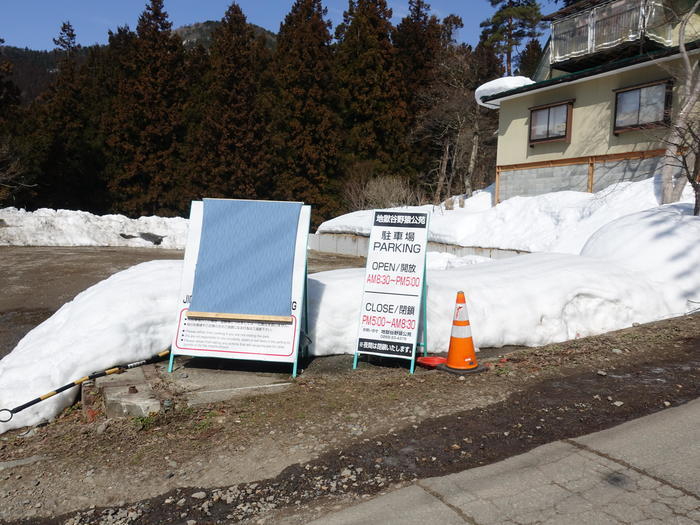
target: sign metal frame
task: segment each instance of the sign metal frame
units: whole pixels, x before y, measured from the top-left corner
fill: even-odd
[[[187,314],[193,291],[195,269],[198,256],[203,217],[203,201],[193,201],[190,214],[190,223],[184,261],[180,292],[178,298],[177,329],[172,342],[168,371],[172,373],[175,355],[288,363],[292,365],[292,376],[296,378],[300,360],[307,349],[306,340],[308,331],[307,300],[307,254],[308,230],[310,219],[310,205],[301,206],[297,227],[291,297],[291,323],[283,323],[259,319],[242,320],[189,318]]]

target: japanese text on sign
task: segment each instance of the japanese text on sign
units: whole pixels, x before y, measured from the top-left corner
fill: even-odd
[[[364,287],[357,352],[411,359],[414,357],[418,330],[418,323],[423,286],[425,258],[425,249],[427,241],[427,213],[422,213],[375,211],[374,223],[370,236]]]

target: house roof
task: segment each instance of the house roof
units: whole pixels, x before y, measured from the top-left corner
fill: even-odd
[[[579,71],[567,74],[554,78],[538,82],[521,87],[483,97],[482,102],[488,102],[523,93],[531,92],[548,87],[571,82],[584,78],[593,76],[607,72],[671,56],[679,53],[679,46],[674,46],[669,48],[637,55],[619,60],[606,63]],[[689,51],[700,48],[700,39],[686,44],[686,50]]]

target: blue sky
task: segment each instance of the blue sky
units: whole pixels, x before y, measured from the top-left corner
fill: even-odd
[[[4,38],[7,45],[37,49],[53,49],[52,40],[57,34],[63,21],[70,21],[76,30],[78,42],[83,45],[107,43],[107,30],[127,24],[133,29],[145,4],[145,0],[2,0],[0,7],[0,38]],[[480,32],[479,24],[493,12],[488,0],[428,0],[434,14],[440,17],[453,13],[463,17],[465,26],[458,36],[461,41],[476,43]],[[165,6],[175,27],[208,20],[220,20],[230,4],[231,0],[165,0]],[[239,4],[250,22],[276,32],[292,4],[292,0],[238,0]],[[328,9],[328,16],[335,26],[342,18],[342,14],[347,5],[347,0],[325,0],[324,4]],[[407,12],[408,0],[388,0],[394,14],[394,21],[398,22]],[[545,14],[555,10],[554,0],[540,0]]]

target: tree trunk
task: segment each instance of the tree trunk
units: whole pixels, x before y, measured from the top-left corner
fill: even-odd
[[[474,120],[474,124],[472,140],[472,148],[468,168],[465,174],[464,181],[464,191],[466,196],[469,197],[472,192],[472,180],[479,148],[480,130],[478,116],[478,109],[475,109],[476,116]]]
[[[462,132],[461,128],[460,128],[455,139],[453,148],[452,153],[449,160],[449,167],[450,165],[447,187],[448,196],[452,196],[453,187],[453,183],[455,175],[458,169],[457,165],[459,156],[461,153],[461,140]]]
[[[683,154],[679,150],[684,144],[684,135],[688,134],[689,119],[700,97],[700,90],[698,84],[700,82],[699,67],[697,63],[691,62],[685,44],[685,34],[686,28],[691,18],[700,6],[700,0],[696,0],[693,6],[684,17],[679,27],[679,49],[684,68],[680,93],[681,107],[671,126],[671,130],[666,142],[667,143],[661,177],[662,181],[662,205],[679,200],[687,179],[693,182],[694,165],[690,165],[685,175],[674,176],[674,165],[672,160]],[[691,158],[690,162],[696,165],[697,159]]]
[[[509,16],[507,28],[508,36],[507,34],[506,50],[507,76],[512,76],[512,54],[514,46],[513,27],[513,18]]]
[[[441,198],[444,184],[446,179],[446,173],[450,147],[448,138],[443,141],[443,154],[440,163],[438,171],[438,177],[437,184],[434,197],[434,204],[438,205],[441,201]]]
[[[695,199],[694,211],[694,215],[696,216],[700,215],[700,162],[697,153],[693,153],[691,161],[693,163],[692,167],[689,167],[690,171],[689,180],[694,191]]]
[[[681,195],[687,179],[683,174],[680,167],[682,163],[673,161],[681,154],[678,150],[682,140],[680,129],[687,124],[687,119],[682,119],[682,114],[686,107],[684,107],[678,117],[671,129],[671,133],[667,139],[667,146],[664,155],[664,161],[661,172],[662,188],[662,204],[666,204],[678,201]]]

